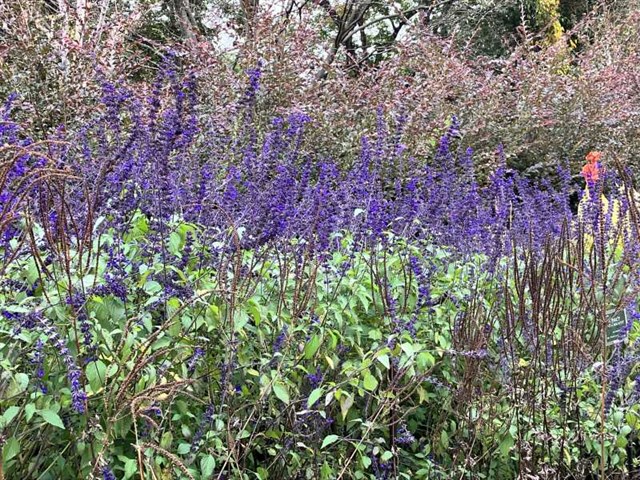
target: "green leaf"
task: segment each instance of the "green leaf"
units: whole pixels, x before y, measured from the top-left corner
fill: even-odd
[[[34,403],[30,403],[25,405],[25,418],[27,422],[29,422],[33,416],[33,415],[36,411],[36,407]]]
[[[118,365],[114,363],[113,363],[109,365],[106,371],[106,377],[109,378],[113,376],[117,373],[118,369]]]
[[[442,430],[441,432],[441,436],[440,440],[441,446],[445,449],[447,449],[449,444],[449,437],[447,432],[445,431],[447,430]]]
[[[9,392],[9,396],[14,396],[23,392],[26,390],[29,382],[29,377],[24,373],[17,373],[14,377],[13,385]]]
[[[333,434],[326,436],[323,441],[321,447],[321,449],[323,449],[329,445],[333,444],[341,438],[337,435]]]
[[[104,305],[108,314],[109,319],[119,325],[125,317],[125,309],[122,300],[113,298],[107,298]],[[105,339],[111,335],[108,334],[104,336]]]
[[[417,362],[419,367],[423,370],[425,370],[435,365],[435,358],[431,353],[427,352],[421,352],[417,357]]]
[[[6,410],[0,418],[0,426],[4,427],[5,426],[9,424],[18,413],[20,409],[16,406],[12,406],[6,409]]]
[[[216,465],[216,461],[212,455],[207,455],[201,459],[200,464],[201,472],[204,479],[208,478],[212,475]]]
[[[181,455],[184,455],[190,452],[191,450],[191,445],[186,443],[183,443],[179,444],[177,449],[177,453]]]
[[[381,331],[378,329],[373,329],[369,331],[368,335],[371,340],[378,340],[382,339],[383,336]]]
[[[152,280],[146,282],[143,288],[145,292],[149,295],[153,295],[160,292],[162,288],[161,284],[156,281]]]
[[[256,326],[259,326],[261,322],[261,315],[259,306],[254,302],[252,301],[251,300],[247,306],[247,310],[248,314],[252,317]]]
[[[309,341],[305,346],[304,351],[304,356],[307,360],[311,359],[315,355],[319,348],[322,340],[322,336],[316,333]]]
[[[326,396],[325,399],[325,407],[326,407],[333,401],[334,397],[334,393],[333,391],[329,391]]]
[[[623,412],[619,411],[615,411],[611,416],[614,425],[619,426],[621,423],[624,417],[624,416]]]
[[[504,438],[499,447],[500,452],[504,458],[508,456],[511,449],[515,443],[513,436],[509,435]]]
[[[64,425],[61,419],[58,414],[51,410],[40,410],[36,412],[48,423],[52,425],[61,429],[65,429]]]
[[[346,394],[340,398],[340,404],[343,421],[345,419],[347,415],[349,410],[353,404],[354,402],[354,398],[351,394]]]
[[[137,471],[137,463],[135,459],[129,459],[125,462],[124,469],[124,479],[126,480],[134,476]]]
[[[325,460],[321,469],[321,480],[328,480],[336,477],[331,467],[326,460]]]
[[[406,342],[408,343],[403,343],[400,345],[402,350],[409,356],[415,355],[414,354],[415,352],[414,345],[411,343]]]
[[[98,392],[104,385],[106,376],[106,372],[107,368],[104,362],[97,360],[99,361],[87,363],[86,372],[87,378],[93,392]]]
[[[249,320],[249,315],[244,311],[236,311],[234,315],[234,331],[239,332],[248,324]]]
[[[374,391],[378,386],[378,382],[374,376],[369,372],[367,371],[364,376],[363,385],[366,390],[370,391]]]
[[[323,394],[325,390],[321,387],[313,390],[309,396],[307,402],[307,408],[312,408],[313,406],[319,399]]]
[[[113,423],[113,430],[117,438],[125,438],[131,429],[132,427],[132,421],[130,416],[126,417],[123,417]]]
[[[627,422],[632,428],[636,426],[638,422],[638,417],[634,412],[628,411],[625,417]]]
[[[335,363],[333,359],[327,355],[325,355],[325,359],[327,363],[332,370],[335,369]]]
[[[284,403],[288,405],[290,401],[290,399],[288,391],[286,386],[280,383],[277,383],[273,385],[273,390],[277,398],[281,400]]]
[[[180,252],[180,248],[182,243],[182,239],[180,235],[176,232],[172,232],[170,235],[169,240],[169,245],[168,249],[170,253],[176,255]]]
[[[390,362],[388,354],[378,355],[377,359],[386,369],[390,369]]]
[[[20,453],[20,445],[19,441],[14,437],[10,437],[6,442],[2,450],[3,462],[6,463]]]
[[[173,436],[171,432],[164,432],[162,436],[160,442],[160,446],[165,449],[170,449],[173,440]]]

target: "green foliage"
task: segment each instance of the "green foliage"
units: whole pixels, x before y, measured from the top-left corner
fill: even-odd
[[[138,216],[120,244],[126,257],[126,300],[93,288],[84,305],[97,349],[83,365],[82,385],[88,396],[86,414],[73,412],[71,392],[56,351],[45,349],[44,376],[39,380],[33,361],[33,344],[44,336],[28,330],[16,331],[16,324],[6,318],[1,323],[2,382],[0,427],[6,439],[3,449],[3,471],[13,479],[37,471],[43,479],[87,478],[108,464],[118,478],[136,478],[142,472],[162,478],[206,479],[226,471],[230,478],[374,478],[378,468],[393,468],[398,478],[431,478],[435,475],[470,474],[475,478],[512,479],[526,455],[533,455],[540,464],[590,470],[598,469],[600,388],[597,368],[587,369],[576,385],[576,413],[568,416],[561,399],[541,410],[528,410],[524,382],[534,361],[528,356],[524,337],[508,383],[500,366],[501,317],[505,285],[480,256],[465,258],[426,244],[411,247],[390,234],[383,247],[355,251],[352,237],[335,238],[339,248],[325,261],[317,262],[301,257],[295,245],[282,246],[282,251],[238,251],[222,262],[211,262],[217,245],[206,245],[206,238],[196,234],[190,251],[201,253],[178,266],[166,264],[166,254],[179,259],[186,254],[187,235],[199,232],[193,224],[175,224],[160,250],[144,216]],[[103,285],[108,252],[119,240],[105,231],[90,263],[86,253],[69,252],[79,260],[71,277],[58,275],[62,265],[52,262],[37,289],[29,294],[4,290],[0,295],[0,308],[24,314],[40,309],[58,328],[80,363],[89,353],[78,333],[78,315],[64,302],[67,294]],[[615,406],[605,424],[607,468],[624,471],[629,460],[627,446],[638,434],[638,405]],[[431,307],[417,308],[420,285],[410,269],[410,256],[430,266]],[[466,338],[470,327],[459,319],[488,314],[496,324],[480,329],[491,334],[476,344]],[[7,273],[14,280],[32,276],[33,263],[25,260],[11,264]],[[188,286],[188,294],[167,294],[167,269],[174,271],[173,292]],[[402,441],[401,426],[416,439]],[[508,283],[514,299],[519,294],[515,283]],[[560,395],[556,381],[544,385]],[[549,436],[541,449],[537,441],[543,435]],[[620,395],[634,387],[629,380]],[[636,327],[631,336],[632,343],[640,333]],[[547,333],[560,339],[560,330]]]

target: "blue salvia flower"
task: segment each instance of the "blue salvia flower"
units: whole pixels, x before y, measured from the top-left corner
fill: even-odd
[[[191,446],[191,453],[195,453],[199,450],[202,440],[204,436],[211,427],[215,411],[213,403],[210,403],[200,421],[198,428],[195,433],[193,439]]]
[[[105,284],[96,288],[94,292],[98,295],[111,295],[124,301],[126,301],[128,293],[128,289],[124,281],[127,277],[125,268],[128,262],[121,249],[112,245],[107,248],[108,257],[107,265],[107,270],[104,275]]]
[[[190,231],[186,233],[185,243],[181,253],[181,258],[179,264],[177,265],[178,269],[184,271],[186,268],[189,262],[192,257],[193,250],[194,236]]]
[[[54,325],[39,312],[34,312],[34,318],[41,330],[48,338],[53,345],[57,353],[61,358],[66,368],[72,397],[72,407],[79,413],[84,413],[87,396],[81,383],[82,372],[76,363],[65,341],[59,333]]]
[[[243,98],[241,104],[246,107],[250,107],[254,104],[257,94],[260,88],[260,81],[262,74],[262,66],[260,62],[255,68],[247,69],[245,73],[249,76],[249,84],[246,90]]]
[[[397,444],[402,445],[409,445],[415,442],[416,440],[413,434],[409,431],[404,423],[400,425],[397,431],[395,440]]]
[[[627,377],[640,358],[640,356],[630,352],[622,353],[622,348],[621,344],[617,344],[614,351],[612,362],[607,371],[607,393],[604,400],[604,405],[605,411],[609,412],[615,398]]]
[[[391,474],[392,464],[389,462],[380,462],[375,454],[372,453],[370,457],[371,461],[372,469],[374,473],[376,480],[387,480],[391,478]]]
[[[332,234],[347,228],[361,241],[366,237],[373,243],[387,238],[382,233],[390,229],[399,234],[411,234],[463,250],[478,248],[494,257],[503,251],[514,237],[508,230],[532,230],[536,245],[549,232],[557,231],[560,222],[552,217],[568,204],[550,190],[536,188],[506,172],[503,160],[489,187],[480,190],[474,176],[470,152],[455,153],[451,145],[460,134],[460,124],[455,117],[440,143],[434,164],[425,169],[400,157],[398,150],[404,120],[399,115],[395,131],[390,134],[379,109],[377,143],[373,147],[363,137],[360,158],[353,168],[339,169],[335,163],[301,154],[300,143],[309,117],[300,111],[290,115],[287,122],[281,119],[274,120],[274,130],[260,143],[255,128],[243,128],[238,134],[216,133],[216,141],[195,138],[195,96],[192,77],[181,83],[169,55],[153,88],[150,109],[145,112],[131,95],[118,86],[103,84],[105,114],[79,132],[77,158],[69,160],[69,149],[55,149],[56,162],[69,162],[88,178],[96,178],[103,167],[109,170],[102,186],[94,214],[107,216],[114,226],[121,225],[138,209],[151,217],[154,225],[161,229],[169,218],[178,216],[199,221],[207,232],[218,235],[231,225],[246,229],[242,247],[276,244],[284,239],[296,238],[314,246],[314,255],[326,258]],[[108,274],[103,287],[122,299],[126,295],[118,274]],[[249,71],[249,85],[245,100],[252,104],[259,86],[260,72],[259,68]],[[169,84],[174,104],[163,105],[162,93],[165,82]],[[34,160],[25,159],[16,168],[27,168]],[[514,200],[514,189],[521,190],[519,202]],[[388,173],[402,171],[402,179]],[[81,194],[71,202],[81,205]],[[3,191],[0,195],[9,198],[13,192]],[[204,203],[221,208],[203,209]],[[225,168],[229,174],[222,180]],[[355,210],[364,213],[354,217]],[[214,129],[222,133],[222,125]]]
[[[8,319],[13,321],[17,324],[13,330],[18,333],[23,329],[32,330],[38,330],[47,336],[47,341],[51,342],[53,346],[66,368],[72,396],[72,406],[79,413],[84,413],[87,396],[80,381],[82,373],[71,353],[66,342],[59,333],[55,325],[40,312],[36,311],[26,315],[12,314],[11,312],[3,311],[3,316]],[[33,359],[37,367],[37,374],[41,379],[40,374],[44,375],[44,371],[39,369],[43,359],[43,354],[44,342],[37,341],[36,344],[36,350]],[[41,387],[43,394],[45,389]]]
[[[453,350],[447,350],[447,354],[448,353],[454,356],[459,356],[472,359],[478,360],[482,360],[488,357],[488,352],[486,348],[482,348],[477,350],[465,350],[461,351]]]
[[[36,370],[36,376],[40,381],[38,386],[40,390],[43,394],[47,394],[47,389],[46,385],[42,381],[45,375],[44,366],[44,358],[45,360],[44,349],[45,344],[40,338],[36,342],[34,350],[32,354],[31,363],[35,366]]]
[[[8,321],[13,324],[13,335],[16,336],[20,334],[23,328],[31,329],[35,324],[32,319],[32,315],[23,316],[22,314],[5,310],[1,311],[3,317]]]
[[[109,466],[108,465],[104,465],[102,469],[102,472],[103,480],[116,480],[116,478],[113,472]]]
[[[205,352],[201,347],[197,347],[194,352],[190,359],[188,360],[187,365],[187,369],[189,374],[192,374],[195,370],[197,364],[200,358],[204,356]]]
[[[417,311],[432,305],[430,289],[430,278],[425,272],[417,257],[412,255],[409,260],[411,269],[415,276],[418,287],[418,297],[416,307]]]
[[[82,344],[86,349],[85,362],[90,362],[94,360],[97,349],[97,345],[93,343],[92,325],[87,315],[85,307],[86,297],[82,294],[77,292],[67,298],[67,304],[73,308],[80,327],[80,331],[83,336]]]
[[[311,373],[306,375],[306,377],[308,380],[311,388],[313,389],[318,388],[321,384],[324,378],[324,373],[323,375],[319,366],[318,366],[315,373]]]
[[[288,327],[285,325],[280,331],[273,344],[273,353],[276,353],[281,351],[285,343],[287,337]]]

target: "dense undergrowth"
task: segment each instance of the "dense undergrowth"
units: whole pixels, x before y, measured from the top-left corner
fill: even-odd
[[[181,80],[168,63],[146,102],[119,86],[102,83],[104,113],[75,132],[61,128],[48,140],[29,139],[11,119],[11,98],[0,119],[0,275],[0,382],[2,477],[49,479],[94,478],[358,479],[385,478],[597,478],[599,471],[618,479],[638,470],[638,338],[637,311],[638,217],[631,177],[621,165],[596,166],[576,215],[570,206],[571,174],[561,165],[556,177],[535,184],[508,169],[497,150],[499,167],[487,179],[475,177],[471,150],[458,150],[459,126],[453,118],[431,161],[411,157],[401,142],[403,117],[388,126],[380,114],[376,138],[363,138],[360,157],[348,168],[302,148],[304,129],[313,128],[312,118],[300,114],[274,119],[271,130],[262,135],[253,126],[260,70],[249,71],[250,83],[232,121],[217,124],[198,115],[193,79]],[[606,336],[611,319],[625,309],[624,326]]]

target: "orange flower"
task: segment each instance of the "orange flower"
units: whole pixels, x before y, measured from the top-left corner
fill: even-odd
[[[590,184],[594,183],[598,181],[601,168],[600,167],[599,163],[601,159],[602,153],[597,151],[590,151],[586,156],[587,164],[583,166],[581,174],[585,179]]]
[[[588,163],[593,164],[595,164],[601,160],[602,153],[598,151],[591,151],[586,155],[586,159]]]

